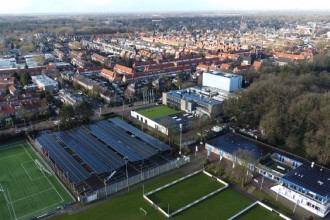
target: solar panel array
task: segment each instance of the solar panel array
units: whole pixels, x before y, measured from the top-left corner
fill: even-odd
[[[130,148],[129,148],[124,144],[120,141],[113,138],[106,132],[96,125],[86,125],[88,126],[83,126],[87,129],[94,135],[104,142],[113,149],[125,157],[130,161],[133,162],[141,160],[143,160],[143,157],[142,157],[133,150]]]
[[[36,142],[44,149],[48,152],[48,154],[62,170],[63,172],[67,174],[70,180],[74,183],[78,183],[90,177],[90,175],[72,156],[53,138],[48,134],[44,134],[40,137],[36,138]]]
[[[157,154],[159,149],[166,150],[172,149],[169,146],[120,120],[116,119],[114,124],[107,121],[101,121],[92,125],[87,125],[66,131],[58,132],[54,132],[53,134],[43,133],[40,137],[36,138],[36,142],[45,150],[63,172],[68,174],[69,179],[76,184],[81,182],[90,177],[92,172],[98,174],[105,173],[109,173],[125,165],[125,158],[132,162],[140,161],[151,157]],[[88,170],[87,164],[92,170]],[[82,160],[83,164],[79,164]],[[135,139],[135,136],[140,137]]]
[[[82,128],[78,128],[67,131],[69,134],[78,141],[92,153],[102,161],[112,168],[112,170],[115,170],[125,165],[125,161],[118,155],[102,143],[96,139]]]
[[[147,134],[140,130],[123,121],[118,118],[111,118],[110,121],[122,128],[130,132],[136,136],[140,138],[146,142],[150,144],[157,149],[161,150],[159,151],[164,151],[171,150],[171,147],[155,138],[148,134]]]
[[[101,173],[110,172],[112,171],[112,168],[108,166],[104,162],[100,160],[93,154],[80,143],[73,138],[66,132],[55,132],[54,134],[66,145],[77,155],[97,173]]]
[[[118,140],[129,148],[131,149],[145,159],[149,158],[157,154],[157,150],[147,145],[131,136],[131,135],[127,134],[125,130],[113,124],[106,121],[101,121],[95,124],[102,129],[104,131],[110,136],[117,140]]]

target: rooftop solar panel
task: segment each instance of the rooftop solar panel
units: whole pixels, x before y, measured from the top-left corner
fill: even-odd
[[[143,160],[143,157],[136,153],[136,152],[129,148],[120,141],[115,139],[111,137],[105,132],[97,126],[95,125],[90,125],[86,126],[83,126],[86,128],[94,135],[104,142],[109,146],[132,162]]]
[[[289,181],[303,188],[313,192],[321,196],[329,198],[330,196],[330,170],[315,164],[316,165],[311,166],[311,162],[310,164],[309,162],[302,165],[288,173],[284,176],[281,179]]]
[[[72,138],[68,133],[64,131],[65,132],[55,132],[54,134],[66,145],[75,152],[76,156],[77,155],[88,165],[97,173],[101,173],[110,172],[112,171],[111,167],[107,166],[107,165],[97,158],[87,149],[83,147],[81,143]]]
[[[68,176],[71,181],[76,184],[81,182],[90,177],[90,174],[64,149],[59,145],[59,143],[48,134],[43,134],[43,135],[37,138],[36,139],[40,146],[47,151],[49,156],[53,159],[58,167],[65,173],[67,173]]]
[[[82,128],[76,128],[78,129],[69,130],[68,132],[72,137],[73,138],[77,140],[81,143],[88,149],[97,157],[101,160],[108,165],[112,167],[113,171],[125,165],[125,162],[121,157],[111,150],[105,145],[99,141],[87,132]]]
[[[105,121],[101,121],[95,124],[98,126],[107,133],[107,134],[115,139],[120,140],[120,141],[143,157],[145,159],[149,158],[157,154],[157,150],[156,150],[150,146],[149,146],[137,139],[126,133],[125,130],[115,125]]]
[[[150,144],[157,149],[161,150],[162,151],[171,150],[171,147],[169,146],[157,139],[148,134],[147,134],[140,130],[132,126],[124,121],[119,119],[120,118],[111,118],[110,121],[128,131],[137,136],[146,142]]]

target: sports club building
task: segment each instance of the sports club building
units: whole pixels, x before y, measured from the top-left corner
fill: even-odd
[[[307,162],[295,169],[288,173],[279,180],[279,185],[272,187],[273,191],[293,202],[307,210],[321,217],[325,217],[329,213],[330,209],[330,170],[324,168],[316,164]]]
[[[255,162],[247,165],[251,171],[257,172],[263,176],[279,184],[271,188],[275,192],[305,209],[321,217],[326,216],[330,210],[330,170],[324,168],[297,156],[270,146],[246,137],[235,133],[229,133],[206,142],[205,146],[209,156],[211,152],[219,155],[219,160],[226,159],[233,161],[233,167],[236,163],[241,164],[241,159],[236,157],[234,152],[240,149],[245,149],[253,152]]]

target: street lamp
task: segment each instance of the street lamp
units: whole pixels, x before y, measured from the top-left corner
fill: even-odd
[[[128,176],[128,172],[127,163],[128,159],[126,157],[124,158],[126,165],[126,171],[127,183],[128,193],[129,191],[129,185]]]
[[[142,173],[142,167],[143,165],[142,164],[140,165],[141,169],[141,182],[143,178]]]
[[[179,124],[180,130],[180,147],[179,145],[180,149],[179,152],[180,156],[182,153],[181,149],[182,151],[181,147],[182,149],[182,124]]]
[[[122,114],[122,118],[123,120],[124,110],[124,104],[125,106],[124,98],[122,98],[123,109]]]

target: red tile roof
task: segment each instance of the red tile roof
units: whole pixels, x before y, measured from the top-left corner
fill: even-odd
[[[0,84],[6,85],[10,85],[14,84],[15,80],[15,77],[0,77]]]
[[[10,85],[8,88],[11,92],[15,92],[17,90],[15,86],[14,85]]]
[[[116,73],[110,70],[104,68],[103,70],[102,68],[101,75],[103,75],[107,77],[115,78],[119,78],[120,76]]]
[[[119,64],[117,64],[114,66],[114,70],[118,72],[118,69],[121,73],[121,71],[127,73],[133,73],[133,69]]]
[[[254,61],[253,66],[253,67],[255,70],[259,70],[262,64],[262,62],[260,61]]]

